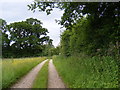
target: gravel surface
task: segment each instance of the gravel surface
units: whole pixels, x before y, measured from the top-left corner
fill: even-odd
[[[33,82],[37,75],[40,70],[47,60],[46,60],[42,62],[35,67],[26,75],[22,78],[15,84],[10,88],[32,88]]]
[[[51,59],[49,62],[49,66],[48,79],[48,88],[65,88],[65,86],[58,74],[56,70],[54,64],[53,66],[53,61]]]

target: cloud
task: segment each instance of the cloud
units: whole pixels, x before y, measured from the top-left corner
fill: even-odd
[[[0,0],[1,3],[13,3],[13,2],[17,3],[26,2],[31,2],[35,0]]]

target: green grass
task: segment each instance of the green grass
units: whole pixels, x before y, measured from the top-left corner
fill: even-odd
[[[0,57],[0,90],[2,89],[2,65],[1,62],[2,64],[2,59]]]
[[[34,82],[33,87],[34,88],[47,88],[48,78],[48,60],[41,69],[38,74]]]
[[[41,62],[47,58],[43,57],[42,58],[40,57],[36,57],[34,58],[27,58],[13,59],[3,59],[2,64],[2,88],[8,88],[14,83],[21,77],[26,74],[34,67]]]
[[[58,72],[67,86],[70,88],[118,88],[118,67],[114,59],[110,57],[106,56],[107,57],[102,57],[100,58],[96,56],[97,57],[91,57],[93,58],[87,57],[71,57],[67,58],[60,56],[56,56],[58,57],[53,57],[53,61],[56,67]]]

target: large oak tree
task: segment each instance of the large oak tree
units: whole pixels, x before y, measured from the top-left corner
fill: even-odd
[[[3,38],[4,36],[3,40],[4,44],[3,42],[3,47],[5,47],[5,45],[8,45],[7,47],[3,49],[3,57],[10,57],[10,56],[14,57],[18,57],[33,56],[40,56],[42,53],[44,49],[46,44],[52,44],[52,41],[49,36],[47,36],[48,31],[47,29],[42,27],[42,22],[39,20],[31,18],[27,19],[26,20],[26,21],[17,22],[11,23],[12,24],[6,26],[6,31],[5,30],[2,31],[5,31],[5,32],[3,32]],[[8,52],[12,54],[13,55],[4,55],[5,53],[9,53]],[[7,31],[10,34],[6,34]],[[8,43],[7,40],[11,41]],[[5,43],[6,41],[7,43]],[[8,48],[9,45],[9,49]]]

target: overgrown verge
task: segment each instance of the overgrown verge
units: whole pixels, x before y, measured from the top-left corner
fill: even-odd
[[[47,61],[41,69],[38,74],[34,82],[33,87],[34,88],[47,88],[48,78],[48,62],[50,61]]]
[[[43,57],[36,57],[34,58],[29,58],[15,59],[7,59],[2,61],[2,88],[8,88],[9,87],[14,83],[21,77],[26,74],[34,67],[41,62],[47,58]]]
[[[59,73],[63,80],[68,86],[70,88],[118,88],[118,67],[115,61],[112,57],[108,56],[101,57],[101,58],[97,56],[91,57],[93,58],[89,57],[68,57],[68,58],[61,56],[55,56],[57,57],[53,57],[53,60],[56,67]]]

